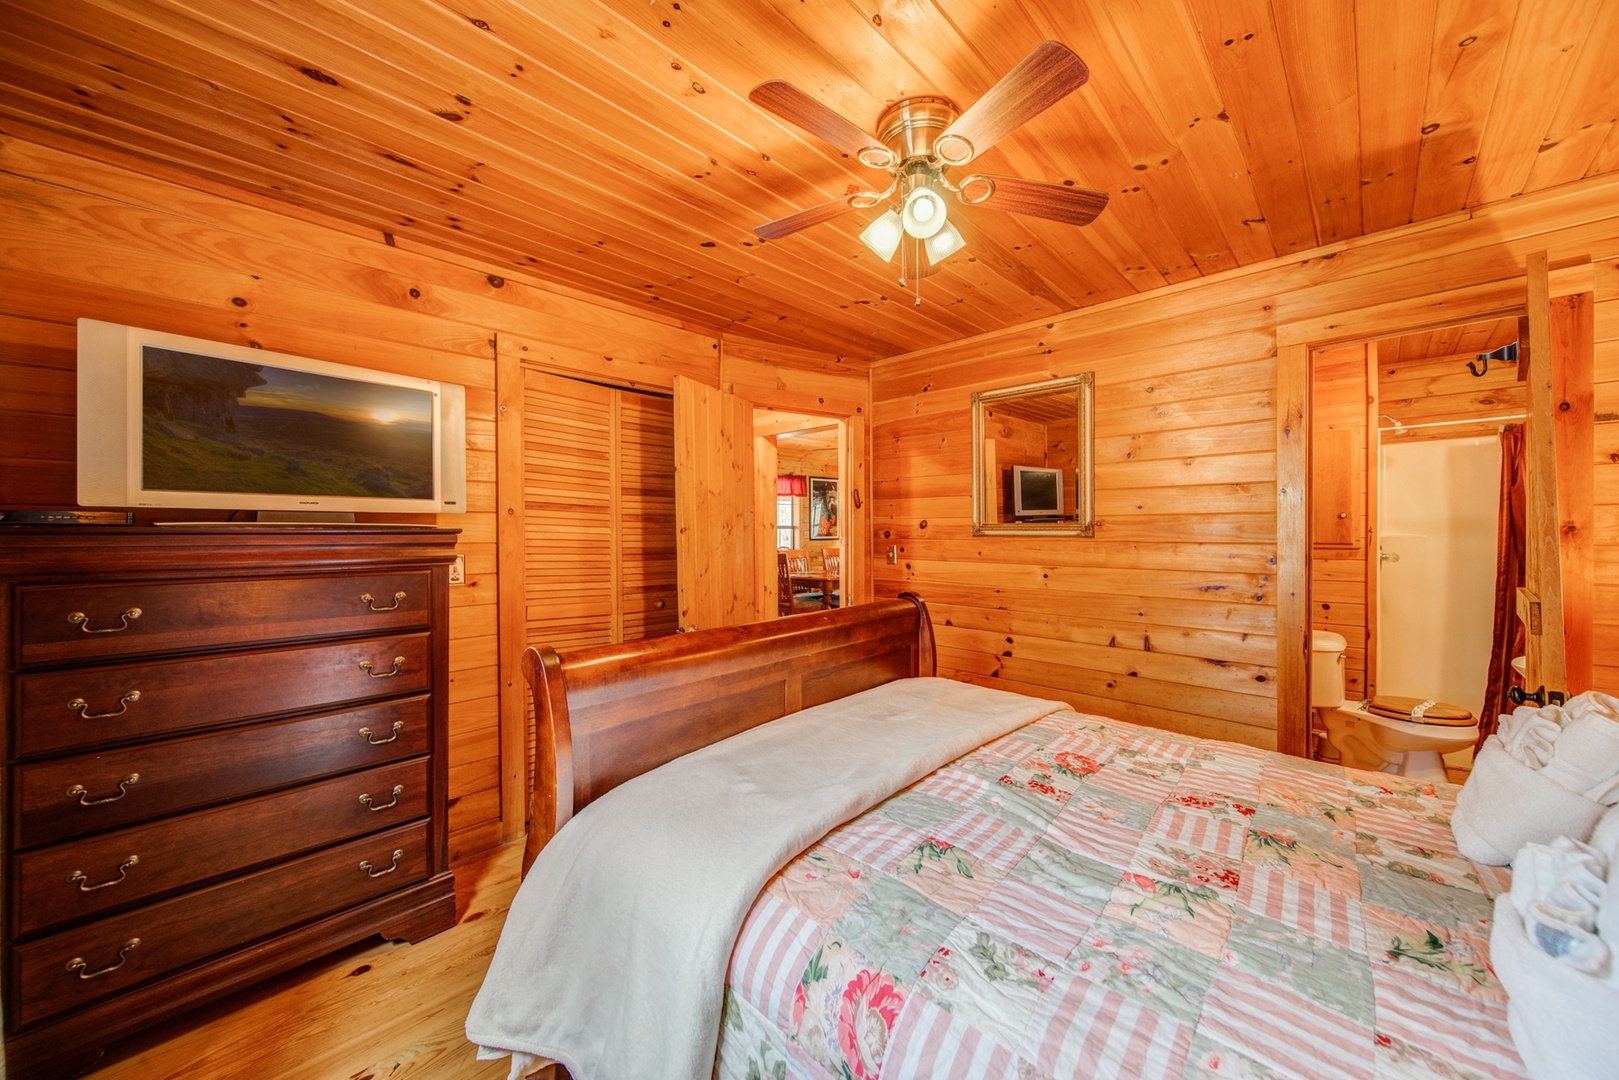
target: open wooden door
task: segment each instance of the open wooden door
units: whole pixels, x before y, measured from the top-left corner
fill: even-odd
[[[675,472],[679,625],[686,630],[747,623],[770,615],[757,610],[760,593],[755,581],[756,561],[753,403],[683,376],[675,376]]]
[[[1520,374],[1527,379],[1528,403],[1525,448],[1526,525],[1525,584],[1518,597],[1518,615],[1526,626],[1526,686],[1531,700],[1543,702],[1551,695],[1572,695],[1591,688],[1593,670],[1593,368],[1594,346],[1593,297],[1589,292],[1552,298],[1545,252],[1528,258],[1527,341],[1520,341]]]
[[[777,553],[776,508],[777,500],[778,450],[775,437],[754,434],[755,530],[755,589],[757,618],[764,619],[778,613],[778,579],[773,571]]]

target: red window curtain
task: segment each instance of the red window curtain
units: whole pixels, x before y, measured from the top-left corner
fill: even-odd
[[[807,496],[807,477],[799,475],[779,475],[777,479],[777,496]]]
[[[1479,747],[1496,730],[1500,713],[1510,710],[1507,692],[1517,678],[1510,661],[1525,651],[1524,629],[1516,611],[1517,589],[1524,584],[1525,540],[1524,429],[1519,425],[1507,425],[1500,433],[1502,460],[1500,507],[1498,516],[1497,561],[1492,646],[1480,725]]]

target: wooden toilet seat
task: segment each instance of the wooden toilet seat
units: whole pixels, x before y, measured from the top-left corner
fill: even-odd
[[[1370,700],[1367,704],[1368,711],[1384,717],[1431,725],[1463,727],[1473,724],[1474,718],[1467,709],[1446,703],[1412,697],[1381,695]]]

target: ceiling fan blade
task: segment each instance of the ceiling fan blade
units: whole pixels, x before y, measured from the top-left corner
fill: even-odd
[[[894,161],[894,154],[868,133],[808,95],[782,80],[771,80],[757,86],[749,93],[749,100],[811,133],[870,167],[885,168]]]
[[[1074,225],[1086,225],[1095,219],[1108,204],[1107,192],[1005,176],[976,175],[965,179],[961,185],[964,202],[1000,211],[1044,218]],[[978,198],[971,197],[971,189],[987,182],[990,186],[989,194]]]
[[[855,209],[850,203],[849,195],[814,206],[754,228],[755,234],[764,240],[777,240],[808,227],[828,220]]]
[[[1089,74],[1087,66],[1076,54],[1058,42],[1046,41],[1039,45],[937,137],[933,152],[948,165],[961,165],[987,150],[1002,138],[1086,82]]]

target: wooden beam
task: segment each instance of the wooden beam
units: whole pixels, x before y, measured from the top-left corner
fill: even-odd
[[[1538,251],[1526,258],[1528,329],[1527,357],[1520,353],[1520,365],[1527,365],[1528,412],[1525,453],[1526,544],[1525,586],[1520,591],[1519,611],[1526,624],[1526,685],[1532,690],[1540,686],[1563,693],[1568,688],[1563,630],[1564,626],[1560,562],[1558,487],[1556,474],[1555,419],[1547,253]]]
[[[497,336],[496,351],[496,473],[498,596],[500,796],[502,841],[510,841],[524,834],[528,799],[525,684],[520,657],[527,644],[524,617],[524,499],[522,405],[523,372],[521,354]]]
[[[1311,730],[1308,643],[1310,606],[1309,469],[1309,348],[1301,343],[1282,347],[1277,354],[1276,419],[1277,484],[1276,489],[1277,536],[1275,589],[1277,650],[1276,733],[1278,751],[1308,757]]]
[[[1555,443],[1557,496],[1567,688],[1571,695],[1593,688],[1594,649],[1594,572],[1596,532],[1593,506],[1594,454],[1593,408],[1594,319],[1591,293],[1553,298],[1550,303],[1550,347],[1553,353],[1551,399],[1555,407],[1553,430]]]

